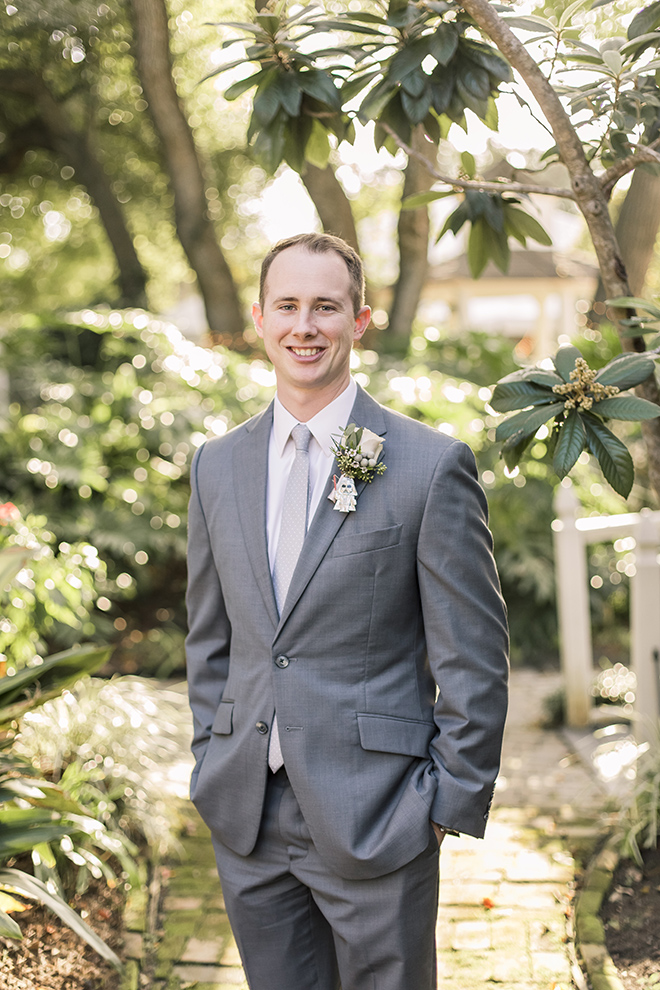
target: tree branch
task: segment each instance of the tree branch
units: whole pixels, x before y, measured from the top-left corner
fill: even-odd
[[[646,146],[637,146],[633,154],[615,163],[598,177],[605,197],[609,200],[615,185],[624,175],[646,162],[650,162],[654,164],[660,164],[660,153],[654,149],[660,148],[660,137]]]
[[[460,189],[473,189],[485,191],[503,192],[507,191],[525,194],[532,193],[576,200],[575,194],[569,189],[558,187],[546,187],[530,183],[508,182],[504,181],[468,180],[447,176],[440,173],[424,155],[404,142],[390,126],[379,119],[378,126],[387,132],[407,155],[421,162],[427,169],[435,180]]]

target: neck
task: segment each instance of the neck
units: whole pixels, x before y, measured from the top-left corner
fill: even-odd
[[[278,384],[278,397],[285,409],[301,423],[307,422],[344,392],[350,381],[350,375],[343,382],[321,389],[295,389],[287,388],[281,389]]]

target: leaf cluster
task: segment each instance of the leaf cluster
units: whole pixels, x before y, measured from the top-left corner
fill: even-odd
[[[509,470],[516,467],[538,429],[553,418],[554,470],[561,479],[571,471],[584,449],[596,458],[607,481],[617,493],[627,498],[633,486],[634,470],[631,455],[626,447],[604,423],[610,419],[635,421],[660,417],[660,408],[653,403],[635,396],[609,395],[603,390],[611,387],[619,393],[638,385],[654,373],[654,358],[646,354],[619,354],[591,379],[580,371],[585,364],[579,349],[565,344],[555,355],[552,369],[533,367],[509,374],[495,385],[490,403],[496,412],[518,411],[497,426],[496,440],[502,443],[502,456]]]
[[[21,853],[43,853],[47,859],[51,843],[60,841],[69,852],[73,852],[72,836],[80,837],[80,851],[76,854],[78,861],[86,862],[102,875],[109,870],[103,859],[89,848],[89,844],[98,846],[104,855],[110,851],[117,853],[117,839],[110,843],[103,823],[90,817],[85,806],[72,798],[61,788],[47,781],[14,749],[15,737],[6,731],[18,718],[59,694],[83,674],[94,672],[106,662],[109,652],[107,648],[82,647],[48,659],[13,676],[0,679],[0,725],[6,730],[0,745],[0,863],[5,864]],[[6,866],[0,870],[0,890],[44,903],[100,954],[117,968],[121,968],[120,960],[69,906],[60,883],[50,883],[17,869]],[[22,938],[20,927],[9,914],[0,909],[0,933],[6,937]]]
[[[452,121],[465,126],[464,109],[469,108],[491,127],[498,126],[494,98],[511,76],[509,65],[493,47],[465,33],[471,23],[457,3],[439,2],[422,4],[392,0],[385,14],[350,11],[330,17],[317,7],[306,7],[289,17],[277,13],[256,14],[254,23],[225,22],[222,26],[242,31],[247,61],[256,62],[258,71],[229,87],[224,96],[231,101],[256,86],[248,136],[260,161],[272,172],[283,161],[302,172],[306,160],[324,168],[330,151],[330,139],[353,141],[352,118],[376,121],[376,144],[397,151],[389,127],[406,143],[419,123],[436,143]],[[347,43],[330,48],[300,44],[333,30],[349,37]],[[244,63],[240,58],[211,72],[208,78]],[[223,41],[223,48],[233,44],[236,39]]]

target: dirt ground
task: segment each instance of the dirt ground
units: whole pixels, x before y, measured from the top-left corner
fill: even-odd
[[[621,981],[627,990],[652,990],[656,986],[660,989],[660,848],[645,852],[643,869],[628,860],[621,862],[616,872],[608,901],[602,913],[602,918],[605,925],[607,948],[618,970]]]
[[[51,912],[39,905],[13,915],[24,933],[22,941],[0,938],[0,990],[118,990],[120,982],[117,972],[80,938],[67,927]],[[105,884],[98,884],[74,900],[73,907],[115,952],[121,956],[121,924],[123,900],[117,891],[110,891]]]

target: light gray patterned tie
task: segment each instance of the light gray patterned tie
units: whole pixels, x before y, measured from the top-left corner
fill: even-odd
[[[309,459],[308,448],[312,433],[305,424],[298,424],[293,429],[291,434],[296,450],[285,491],[280,530],[273,571],[273,582],[278,611],[282,611],[292,576],[303,544],[307,526],[308,497],[309,489]],[[268,757],[270,769],[275,772],[283,766],[283,762],[276,715],[272,727]]]

